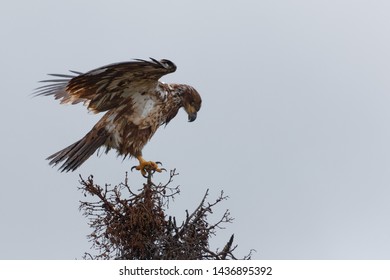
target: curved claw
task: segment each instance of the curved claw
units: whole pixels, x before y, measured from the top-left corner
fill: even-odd
[[[139,170],[141,171],[141,175],[145,178],[148,178],[147,174],[147,170],[146,172],[145,167],[144,169],[140,169],[139,165],[137,166],[133,166],[131,167],[131,171],[132,173],[134,169]],[[148,170],[149,173],[151,170]]]
[[[141,174],[144,178],[148,179],[149,175],[148,174],[145,170],[141,170]],[[152,171],[147,171],[150,172]]]
[[[158,161],[154,162],[158,165],[162,166],[163,165],[162,162]],[[168,171],[164,168],[158,168],[161,170],[157,172],[159,172],[166,171],[164,172]]]
[[[134,169],[138,168],[136,167],[138,166],[133,166],[131,168],[131,173],[133,170]]]

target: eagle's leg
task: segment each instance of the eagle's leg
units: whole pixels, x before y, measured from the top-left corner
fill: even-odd
[[[141,156],[137,156],[137,158],[139,161],[139,165],[134,167],[137,169],[135,170],[140,170],[143,176],[147,176],[146,175],[148,171],[153,171],[162,172],[162,171],[155,162],[151,161],[147,161]]]

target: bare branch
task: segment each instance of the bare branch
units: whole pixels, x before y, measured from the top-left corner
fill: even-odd
[[[221,252],[209,250],[209,238],[215,234],[216,229],[223,229],[222,225],[233,221],[227,209],[223,215],[217,222],[211,224],[207,221],[208,215],[212,214],[212,208],[222,201],[228,198],[222,191],[220,195],[213,203],[205,202],[209,194],[208,188],[200,203],[191,214],[186,209],[186,217],[179,227],[175,216],[167,216],[165,212],[170,200],[180,193],[179,186],[171,187],[174,177],[178,175],[175,169],[170,171],[168,181],[164,183],[154,184],[152,171],[148,173],[143,188],[136,192],[130,188],[128,175],[126,172],[125,181],[112,188],[108,183],[103,188],[94,183],[92,174],[86,181],[80,176],[80,188],[84,195],[97,197],[97,201],[89,202],[80,201],[80,209],[88,219],[92,232],[88,237],[92,244],[92,248],[98,250],[96,256],[85,252],[84,259],[95,259],[236,259],[232,253],[237,246],[233,246],[234,234],[228,241]]]

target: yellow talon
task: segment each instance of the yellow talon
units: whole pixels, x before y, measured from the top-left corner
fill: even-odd
[[[151,161],[147,161],[142,158],[142,156],[137,156],[137,158],[139,161],[139,165],[134,167],[138,170],[141,171],[142,175],[145,177],[148,171],[153,171],[162,172],[162,171],[155,162]]]

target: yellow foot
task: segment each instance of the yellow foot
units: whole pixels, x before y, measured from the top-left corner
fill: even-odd
[[[156,163],[152,161],[148,161],[144,160],[141,156],[136,157],[139,161],[139,165],[132,168],[134,168],[140,171],[143,176],[145,176],[150,172],[162,172],[162,169],[159,168],[157,163]]]

